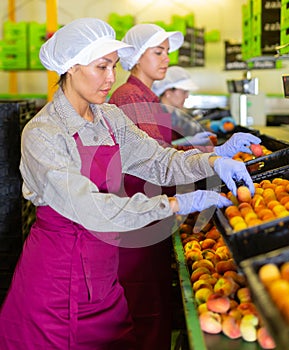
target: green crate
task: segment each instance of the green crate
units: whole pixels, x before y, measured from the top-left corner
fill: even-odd
[[[39,50],[35,51],[30,51],[29,56],[29,63],[28,65],[29,69],[34,70],[45,70],[45,68],[42,64],[39,58]]]
[[[288,28],[289,26],[289,1],[287,0],[285,1],[287,2],[283,4],[281,8],[281,13],[280,24],[281,32],[284,28]]]
[[[17,22],[5,21],[3,25],[3,36],[4,40],[16,39],[25,38],[27,35],[27,26],[28,28],[27,22]]]

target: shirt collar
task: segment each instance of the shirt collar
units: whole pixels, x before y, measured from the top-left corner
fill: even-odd
[[[144,99],[148,100],[150,102],[154,102],[158,103],[159,101],[159,99],[157,95],[148,87],[140,80],[136,77],[132,75],[130,75],[127,81],[129,83],[136,86],[142,90],[143,95]]]
[[[62,121],[66,126],[69,134],[73,135],[77,132],[82,128],[88,124],[92,124],[86,120],[77,113],[71,104],[66,97],[62,89],[59,87],[54,96],[53,102],[56,110],[59,116]],[[94,105],[91,105],[94,116],[93,124],[97,124],[101,119],[101,110]]]

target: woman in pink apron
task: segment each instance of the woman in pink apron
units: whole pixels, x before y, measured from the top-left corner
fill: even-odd
[[[120,242],[120,232],[126,232],[127,236],[133,238],[128,232],[169,217],[176,213],[185,215],[193,211],[201,210],[213,204],[223,206],[232,203],[213,191],[199,191],[171,197],[161,195],[151,198],[139,193],[130,198],[116,195],[119,189],[121,173],[129,170],[133,175],[142,176],[148,181],[171,186],[175,184],[175,177],[166,174],[165,170],[169,165],[173,174],[183,167],[178,179],[180,184],[193,182],[202,177],[218,172],[223,160],[211,154],[193,155],[162,148],[154,139],[145,136],[118,108],[104,103],[115,79],[115,67],[119,57],[131,53],[132,47],[115,39],[115,32],[106,22],[93,18],[82,18],[74,21],[58,30],[40,49],[41,63],[48,69],[60,74],[59,87],[53,98],[25,127],[22,133],[21,160],[20,168],[23,179],[23,196],[37,206],[36,222],[26,240],[13,277],[11,285],[0,311],[0,350],[138,350],[135,331],[123,290],[118,280],[118,250]],[[236,173],[240,174],[240,162],[235,162]],[[194,168],[200,169],[196,176],[192,173]],[[250,176],[245,173],[244,181]]]
[[[136,231],[135,235],[144,236],[150,228],[153,236],[156,230],[162,230],[167,238],[159,242],[151,242],[149,246],[139,247],[120,247],[119,272],[119,279],[125,291],[129,306],[134,322],[139,349],[144,350],[148,349],[155,350],[161,349],[170,350],[172,328],[171,323],[171,290],[172,286],[171,269],[171,243],[170,234],[172,230],[173,220],[171,219]],[[184,36],[179,32],[167,32],[155,24],[140,24],[131,28],[124,37],[124,41],[132,41],[137,50],[135,54],[120,61],[124,69],[130,70],[130,75],[126,83],[117,88],[112,95],[109,102],[121,108],[139,128],[146,132],[164,146],[172,145],[172,132],[171,117],[169,113],[164,113],[160,105],[158,98],[151,89],[153,81],[164,79],[169,62],[168,52],[176,51],[182,44]],[[171,196],[176,193],[176,187],[164,187],[156,186],[146,182],[142,179],[129,175],[125,175],[123,183],[125,194],[131,196],[140,191],[150,197],[163,193]]]

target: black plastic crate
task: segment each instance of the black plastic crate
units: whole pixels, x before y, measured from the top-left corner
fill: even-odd
[[[267,329],[275,341],[278,350],[283,350],[288,348],[289,340],[289,325],[271,298],[262,282],[260,280],[258,274],[260,268],[267,263],[273,263],[279,266],[283,263],[289,260],[289,247],[287,247],[272,251],[268,253],[260,255],[250,259],[245,260],[241,263],[241,267],[247,279],[251,292],[252,298]]]
[[[223,236],[237,264],[246,259],[278,249],[287,246],[289,243],[289,216],[277,219],[255,226],[250,227],[246,229],[235,232],[233,230],[222,210],[217,208],[214,215],[214,220],[215,224]],[[252,177],[254,182],[259,182],[265,179],[271,179],[278,177],[289,179],[289,166],[262,173]],[[226,189],[224,187],[222,191],[226,193]]]

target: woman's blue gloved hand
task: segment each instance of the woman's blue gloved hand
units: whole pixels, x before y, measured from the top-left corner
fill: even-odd
[[[179,210],[176,214],[186,215],[194,212],[201,211],[215,205],[220,208],[225,207],[232,205],[232,202],[227,198],[214,191],[202,190],[195,191],[183,194],[176,194],[175,197],[177,198],[179,206]]]
[[[261,139],[249,133],[247,133],[240,132],[232,135],[229,140],[224,143],[223,145],[217,146],[214,147],[214,152],[218,155],[224,157],[231,157],[235,155],[236,153],[241,152],[252,154],[252,152],[249,147],[252,144],[259,144],[261,141]]]
[[[204,145],[208,145],[212,144],[210,139],[209,136],[216,136],[214,133],[205,131],[206,132],[200,132],[196,134],[193,136],[189,136],[179,139],[172,141],[172,145],[181,146],[187,146]]]
[[[214,163],[214,169],[221,179],[226,185],[231,192],[236,196],[237,194],[237,189],[235,181],[243,181],[246,186],[250,189],[251,195],[254,195],[255,189],[253,182],[248,172],[244,163],[239,161],[234,160],[230,158],[221,157],[216,159]]]

